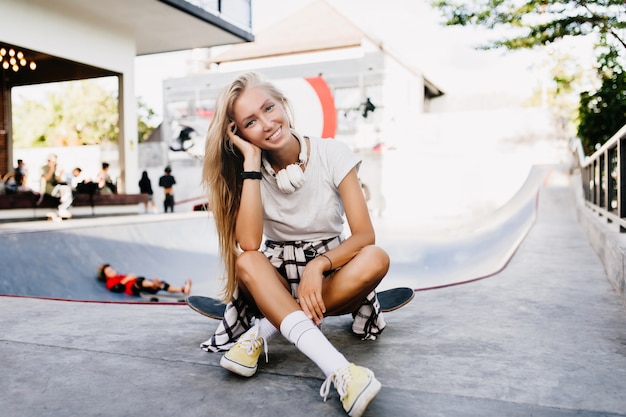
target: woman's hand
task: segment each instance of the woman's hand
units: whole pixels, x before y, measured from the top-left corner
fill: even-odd
[[[242,153],[244,160],[248,160],[259,157],[258,158],[260,162],[261,149],[243,138],[235,133],[236,131],[236,125],[234,121],[231,121],[228,126],[227,134],[231,143],[233,143],[236,147]]]
[[[298,288],[298,298],[300,306],[306,315],[317,325],[321,323],[326,310],[322,296],[322,289],[323,275],[325,263],[312,260],[306,266],[302,275]]]
[[[245,251],[250,250],[258,250],[261,245],[263,234],[263,208],[261,198],[261,182],[252,180],[243,181],[240,199],[239,209],[236,216],[235,225],[235,238],[241,249]],[[230,122],[227,128],[227,132],[230,143],[234,145],[241,153],[244,159],[243,164],[243,171],[261,171],[261,149],[244,138],[236,134],[237,130],[235,122]]]

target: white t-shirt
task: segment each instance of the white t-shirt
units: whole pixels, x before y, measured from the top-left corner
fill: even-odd
[[[331,139],[309,138],[310,154],[305,173],[306,180],[303,186],[290,194],[285,194],[278,188],[275,178],[263,169],[263,178],[261,186],[261,193],[264,209],[264,234],[267,239],[278,241],[315,241],[331,238],[339,235],[343,232],[344,212],[338,188],[339,185],[352,168],[359,167],[361,160],[348,147],[345,143]]]

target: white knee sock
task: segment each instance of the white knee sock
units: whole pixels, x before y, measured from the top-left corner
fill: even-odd
[[[272,324],[267,318],[263,318],[258,320],[256,324],[259,328],[259,336],[263,338],[267,342],[276,335],[279,331]]]
[[[280,329],[281,333],[318,366],[327,377],[336,370],[347,365],[348,361],[326,338],[320,330],[315,325],[311,319],[307,318],[303,311],[299,310],[290,314],[284,319],[280,325]]]

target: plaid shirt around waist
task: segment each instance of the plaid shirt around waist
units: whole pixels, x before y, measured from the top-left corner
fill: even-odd
[[[273,266],[281,272],[289,284],[292,296],[296,299],[300,278],[307,263],[316,257],[338,246],[342,241],[342,237],[338,236],[330,239],[311,242],[302,241],[282,242],[267,240],[263,252]],[[223,318],[211,338],[201,344],[201,348],[208,352],[227,351],[235,344],[239,337],[251,327],[255,317],[254,308],[250,308],[236,290],[232,300],[227,304]],[[352,327],[353,332],[364,340],[374,340],[384,329],[385,323],[376,294],[373,290],[363,302],[357,311],[353,312],[354,321]]]

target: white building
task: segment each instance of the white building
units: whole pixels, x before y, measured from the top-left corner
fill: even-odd
[[[110,76],[117,77],[119,96],[119,158],[121,191],[136,192],[138,179],[138,157],[136,101],[134,93],[134,64],[136,56],[197,48],[204,48],[254,40],[251,30],[251,0],[233,0],[226,2],[195,0],[28,0],[0,0],[0,53],[4,57],[0,67],[0,175],[12,170],[14,163],[12,144],[11,88],[18,86]],[[25,66],[17,60],[15,65],[8,61],[11,55],[23,56]]]
[[[258,33],[254,42],[236,45],[209,58],[206,72],[164,81],[164,120],[162,134],[166,141],[171,141],[179,132],[171,126],[190,125],[203,136],[210,120],[212,106],[219,91],[239,73],[253,70],[276,82],[300,78],[313,78],[321,76],[332,92],[336,113],[336,129],[330,135],[349,144],[364,160],[359,176],[368,190],[370,208],[376,212],[383,212],[388,197],[383,194],[383,150],[396,147],[402,140],[410,140],[403,132],[405,125],[429,110],[430,100],[444,94],[416,68],[409,65],[400,57],[387,50],[381,42],[367,34],[325,0],[317,0],[263,32]],[[296,127],[302,129],[300,121],[309,118],[312,106],[295,107]],[[292,101],[299,97],[285,92]],[[368,100],[375,108],[366,110]]]
[[[334,96],[336,123],[335,138],[347,142],[364,159],[359,174],[369,193],[368,203],[372,213],[403,225],[462,222],[487,215],[507,202],[523,184],[532,164],[549,162],[555,159],[548,142],[556,137],[547,109],[524,107],[522,99],[509,100],[510,89],[498,92],[487,89],[470,96],[435,85],[424,73],[338,11],[330,0],[317,0],[256,35],[254,42],[211,49],[204,72],[163,82],[164,120],[161,132],[166,143],[176,140],[179,124],[195,128],[198,142],[203,142],[216,94],[239,73],[254,70],[279,84],[289,80],[322,77]],[[315,112],[313,106],[295,107],[296,127],[301,130]],[[200,163],[181,159],[190,157],[181,152],[169,152],[168,158],[177,158],[184,168]],[[459,71],[461,82],[473,84],[472,73]],[[367,98],[376,107],[364,116]],[[301,96],[288,88],[286,92],[291,101]],[[203,145],[192,148],[192,153],[202,152]],[[199,192],[189,191],[190,198]],[[428,40],[436,45],[438,38]],[[420,62],[414,55],[411,62]]]

